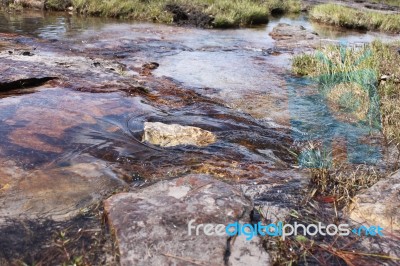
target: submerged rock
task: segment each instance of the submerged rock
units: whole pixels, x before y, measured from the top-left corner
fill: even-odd
[[[15,166],[5,167],[0,171],[0,225],[7,219],[29,219],[46,218],[58,221],[64,221],[72,218],[77,215],[80,211],[100,201],[113,191],[124,186],[124,182],[118,179],[112,171],[107,168],[107,164],[102,162],[82,162],[69,166],[44,169],[27,172]],[[10,178],[10,173],[16,173]]]
[[[206,146],[215,142],[217,137],[211,132],[204,130],[200,128],[189,126],[183,126],[176,124],[170,124],[170,125],[159,122],[144,122],[144,131],[143,140],[152,144],[167,147],[183,145]]]
[[[367,223],[373,225],[380,226],[387,230],[400,230],[400,172],[398,172],[390,177],[380,181],[363,193],[356,196],[352,205],[348,209],[350,218],[361,223]]]
[[[253,265],[268,265],[269,257],[256,238],[249,242],[245,241],[242,236],[237,237],[235,241],[228,241],[227,235],[205,235],[202,228],[197,236],[195,228],[188,234],[188,222],[193,220],[192,224],[195,226],[201,223],[226,224],[237,221],[250,211],[251,204],[240,191],[228,184],[218,181],[207,175],[189,175],[170,181],[163,181],[136,192],[116,194],[105,201],[105,210],[110,226],[114,230],[120,253],[120,261],[122,265],[226,265],[224,261],[228,260],[227,265],[244,265],[246,261],[257,263]]]

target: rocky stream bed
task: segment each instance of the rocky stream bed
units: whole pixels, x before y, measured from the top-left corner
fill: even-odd
[[[46,265],[74,260],[74,251],[91,253],[83,258],[93,265],[103,264],[140,265],[267,265],[273,262],[258,237],[249,242],[241,238],[191,236],[187,234],[187,224],[192,218],[198,223],[228,223],[234,221],[251,222],[250,214],[255,206],[260,207],[271,221],[283,219],[294,209],[298,209],[308,182],[308,171],[296,168],[296,160],[290,152],[299,148],[293,139],[288,87],[290,56],[332,40],[325,29],[312,26],[304,17],[294,20],[282,18],[272,22],[266,28],[218,31],[149,24],[134,24],[114,22],[98,23],[67,16],[43,17],[30,14],[14,19],[19,22],[0,33],[0,205],[0,264],[39,263]],[[398,207],[398,188],[392,188],[387,199],[376,200],[390,209],[383,215],[377,207],[371,222],[389,221],[395,231],[399,229],[399,214],[393,211]],[[379,36],[374,33],[338,32],[336,38],[366,41]],[[364,222],[366,210],[373,211],[363,204],[352,216],[359,222]],[[393,237],[383,241],[385,251],[395,255],[400,250],[393,248]],[[9,15],[0,13],[8,22],[11,26]],[[396,36],[380,36],[391,40]]]

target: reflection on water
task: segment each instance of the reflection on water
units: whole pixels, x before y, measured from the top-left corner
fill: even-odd
[[[10,12],[0,11],[0,32],[13,33],[18,33],[48,39],[55,39],[75,36],[87,30],[96,34],[100,30],[106,27],[111,31],[113,26],[117,30],[130,25],[134,25],[139,28],[143,25],[152,25],[152,28],[156,28],[161,25],[131,22],[109,18],[88,17],[62,12],[47,12],[28,10],[21,12]],[[274,18],[265,26],[261,26],[249,29],[229,30],[204,30],[194,31],[198,36],[197,41],[199,41],[197,47],[193,41],[194,49],[206,46],[218,45],[222,42],[229,47],[231,41],[236,42],[233,44],[241,46],[240,40],[245,43],[269,44],[272,40],[267,34],[279,23],[286,23],[294,25],[301,25],[307,29],[315,31],[323,38],[342,39],[351,42],[368,42],[376,38],[387,40],[391,40],[396,38],[396,36],[374,32],[362,32],[345,30],[310,22],[304,15],[290,17]],[[181,36],[182,41],[189,41],[194,37],[189,35],[187,36]],[[218,41],[212,38],[208,38],[216,35],[220,37]]]
[[[307,16],[297,16],[299,17],[289,18],[284,17],[279,19],[273,20],[271,22],[267,27],[267,31],[269,32],[279,23],[285,23],[293,25],[300,25],[309,30],[316,32],[321,38],[337,40],[344,41],[351,43],[361,43],[370,42],[376,39],[380,39],[386,41],[397,40],[399,35],[393,34],[388,34],[379,32],[365,31],[361,31],[345,29],[322,24],[314,22],[308,20]]]
[[[114,19],[90,17],[83,17],[61,12],[45,12],[32,10],[28,11],[24,11],[22,12],[13,12],[11,13],[0,11],[0,32],[7,33],[16,33],[48,39],[56,39],[74,36],[78,33],[90,28],[96,30],[106,23],[117,23],[118,21]]]

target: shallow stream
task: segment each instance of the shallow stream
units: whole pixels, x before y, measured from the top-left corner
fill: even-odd
[[[274,19],[268,25],[255,28],[227,30],[208,30],[143,23],[130,23],[107,19],[78,17],[63,13],[43,13],[31,12],[12,14],[2,12],[0,16],[0,32],[19,45],[32,47],[30,59],[11,65],[5,61],[7,53],[15,55],[24,50],[0,42],[1,53],[4,55],[0,73],[16,73],[22,69],[29,73],[35,64],[37,56],[60,59],[57,64],[73,70],[86,63],[104,70],[98,74],[86,70],[78,75],[75,83],[48,83],[30,90],[18,90],[0,93],[0,158],[3,187],[14,187],[13,180],[39,170],[56,176],[61,168],[84,176],[86,170],[74,168],[74,164],[102,162],[101,172],[112,171],[116,177],[132,182],[164,178],[193,171],[216,174],[224,178],[236,178],[245,172],[244,177],[253,178],[262,176],[266,170],[286,167],[291,158],[287,150],[292,140],[304,141],[318,139],[327,143],[342,141],[350,159],[355,162],[374,162],[379,160],[379,145],[369,148],[358,138],[366,133],[365,129],[349,124],[339,123],[320,97],[311,94],[314,86],[306,80],[290,75],[291,54],[284,51],[278,55],[271,55],[267,52],[275,43],[268,33],[280,22],[299,25],[318,33],[321,38],[356,43],[369,42],[376,38],[393,41],[395,36],[369,32],[365,33],[336,30],[311,23],[304,16]],[[157,121],[197,126],[217,133],[218,141],[206,148],[184,147],[162,149],[141,143],[141,126],[144,121]],[[145,62],[159,62],[159,67],[151,73],[152,81],[145,81],[148,87],[152,84],[165,89],[165,94],[158,91],[151,95],[131,94],[119,88],[112,78],[118,73],[128,87],[131,77],[140,83],[140,68]],[[87,88],[97,88],[95,93]],[[157,104],[152,104],[152,100],[157,99]],[[93,83],[83,82],[85,78]],[[256,168],[261,164],[265,169]],[[107,60],[109,65],[100,60]]]

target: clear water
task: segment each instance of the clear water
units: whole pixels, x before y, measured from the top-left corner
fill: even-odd
[[[46,13],[28,12],[11,14],[0,12],[0,32],[21,34],[55,42],[53,46],[44,44],[36,53],[49,54],[67,51],[93,57],[97,56],[115,60],[131,69],[149,61],[157,61],[161,66],[153,72],[155,76],[172,78],[199,93],[211,98],[236,111],[251,115],[247,123],[254,123],[253,118],[258,119],[259,126],[274,125],[292,130],[294,138],[303,141],[307,139],[297,136],[300,131],[310,139],[319,139],[330,144],[335,138],[341,139],[344,131],[349,156],[356,162],[361,162],[368,152],[376,153],[376,149],[369,150],[360,143],[360,137],[366,134],[365,129],[337,123],[319,96],[293,97],[293,90],[307,90],[308,82],[290,76],[290,53],[273,56],[265,55],[263,51],[274,46],[274,42],[268,33],[280,22],[299,25],[317,32],[323,38],[353,42],[369,42],[376,38],[392,41],[396,36],[367,32],[341,31],[311,23],[304,16],[274,19],[267,25],[255,28],[227,30],[206,30],[145,23],[132,23],[101,18],[87,18],[61,13]],[[127,98],[121,93],[94,95],[58,89],[42,88],[39,92],[23,96],[3,97],[0,101],[2,108],[1,132],[15,135],[1,140],[0,145],[4,158],[14,158],[28,168],[59,157],[64,159],[89,150],[98,158],[114,161],[131,153],[130,162],[136,161],[143,162],[140,157],[152,162],[152,170],[159,164],[155,162],[173,163],[166,159],[171,155],[162,155],[164,161],[150,149],[147,157],[143,155],[131,155],[148,148],[131,139],[129,125],[131,118],[146,109],[151,113],[158,113],[152,107],[141,103],[140,99]],[[215,115],[206,108],[199,113],[203,118],[199,120],[189,113],[197,113],[195,108],[186,111],[183,122],[213,127],[218,123],[205,117]],[[58,133],[51,133],[52,127],[47,127],[46,119],[60,126]],[[248,152],[237,157],[254,156]],[[230,127],[226,125],[218,129],[224,131]],[[373,162],[380,156],[369,156]],[[62,105],[67,100],[71,105]],[[360,148],[360,152],[351,152]],[[225,143],[224,147],[232,145]],[[120,130],[113,131],[114,127]]]

